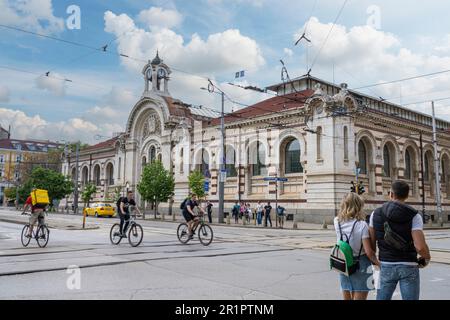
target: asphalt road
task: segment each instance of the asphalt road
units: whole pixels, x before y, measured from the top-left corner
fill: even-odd
[[[137,248],[133,248],[126,242],[114,247],[109,241],[109,228],[115,220],[89,218],[88,223],[99,228],[87,230],[67,230],[67,226],[79,223],[81,217],[54,215],[48,218],[56,228],[52,228],[48,248],[40,249],[33,241],[28,248],[23,248],[20,242],[21,224],[0,221],[0,299],[87,299],[92,300],[115,299],[285,299],[341,299],[337,273],[328,270],[329,247],[335,242],[333,230],[295,230],[253,229],[213,226],[215,237],[210,247],[205,247],[196,239],[187,245],[180,244],[176,237],[176,223],[148,221],[142,222],[144,229],[144,242]],[[426,231],[433,256],[440,262],[435,262],[421,272],[422,288],[421,299],[450,299],[450,230]],[[0,212],[0,220],[11,213]],[[396,291],[395,299],[401,298]],[[369,299],[374,299],[374,294],[370,294]]]

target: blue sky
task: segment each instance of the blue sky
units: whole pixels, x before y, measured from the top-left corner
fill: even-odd
[[[444,1],[381,1],[349,0],[321,53],[317,55],[344,0],[310,0],[306,1],[268,0],[172,0],[168,1],[46,0],[0,0],[0,23],[96,47],[100,47],[119,37],[107,48],[112,53],[124,53],[140,59],[152,59],[157,48],[167,65],[202,77],[173,72],[170,90],[173,96],[190,103],[216,108],[219,104],[216,98],[198,89],[207,85],[205,77],[210,77],[221,83],[224,90],[239,102],[252,103],[265,97],[258,94],[227,86],[236,71],[247,69],[246,83],[263,87],[280,81],[280,58],[285,61],[292,78],[305,73],[314,56],[318,58],[311,74],[332,81],[349,83],[350,88],[425,73],[450,69],[450,21],[446,17],[450,4]],[[140,71],[143,63],[11,30],[0,27],[0,66],[30,71],[31,74],[0,68],[0,125],[11,125],[19,138],[34,137],[55,139],[80,139],[93,143],[95,135],[109,136],[123,129],[129,111],[142,93],[143,83]],[[393,102],[406,103],[450,96],[449,73],[437,77],[425,78],[396,85],[379,87],[364,91],[369,94],[391,98]],[[66,28],[67,9],[72,4],[81,8],[81,30],[70,30]],[[296,34],[303,31],[309,19],[307,34],[313,43],[294,46]],[[449,100],[437,104],[438,116],[450,121]],[[379,16],[379,26],[369,25],[374,11],[367,12],[374,4]],[[38,76],[48,71],[56,78],[71,79],[73,83]],[[426,113],[430,112],[428,105],[418,104],[409,107]],[[239,107],[228,104],[228,110]]]

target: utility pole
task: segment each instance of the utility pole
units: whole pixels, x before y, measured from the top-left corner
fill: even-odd
[[[422,196],[422,216],[424,220],[425,218],[425,192],[424,165],[423,145],[423,134],[421,130],[420,133],[420,155],[421,159],[420,164],[421,168],[421,172],[422,180],[421,178]]]
[[[221,108],[221,126],[222,144],[221,142],[222,157],[220,167],[220,172],[219,179],[220,177],[219,186],[219,202],[218,223],[224,223],[224,197],[225,181],[226,164],[225,141],[225,129],[224,112],[224,108],[225,96],[224,92],[221,92],[221,99],[222,103]]]
[[[434,157],[434,169],[435,173],[436,191],[436,200],[438,216],[438,225],[443,227],[442,210],[441,197],[441,193],[439,173],[439,159],[437,147],[437,133],[435,114],[434,101],[432,101],[432,113],[433,135]]]
[[[78,196],[79,192],[78,188],[79,184],[78,182],[79,178],[79,142],[77,142],[76,147],[76,167],[75,180],[74,199],[74,208],[75,214],[78,214]]]

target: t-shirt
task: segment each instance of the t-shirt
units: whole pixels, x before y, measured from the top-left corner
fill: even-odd
[[[341,221],[340,224],[342,231],[342,233],[350,237],[349,243],[353,251],[353,256],[357,257],[361,248],[361,255],[365,254],[364,248],[362,245],[362,239],[368,239],[370,238],[368,226],[365,221],[357,221],[352,234],[350,235],[352,228],[355,223],[356,219],[345,221]],[[341,238],[341,234],[339,229],[338,220],[338,216],[334,220],[334,225],[336,232],[338,242]],[[343,239],[345,242],[347,238],[344,235]]]
[[[285,208],[284,207],[280,207],[276,209],[278,210],[277,211],[278,215],[282,216],[283,214],[284,216]]]
[[[130,205],[135,206],[136,206],[136,201],[135,203],[134,199],[128,200],[128,198],[127,197],[123,197],[121,201],[124,205],[123,204],[125,214],[126,213],[130,213],[129,208]]]
[[[266,210],[266,214],[270,214],[270,212],[272,208],[270,205],[267,205],[263,208]]]
[[[412,221],[412,231],[417,230],[423,230],[423,221],[422,217],[419,213],[414,216],[414,217]],[[417,266],[417,263],[413,262],[391,262],[379,261],[383,264],[394,265],[398,264],[403,265]],[[369,226],[372,228],[374,227],[373,220],[374,212],[371,213],[370,218]]]
[[[262,204],[258,204],[256,207],[256,211],[258,212],[262,212],[264,207],[263,206]]]
[[[207,206],[208,213],[211,213],[212,209],[212,205],[213,206],[210,202]]]
[[[198,203],[195,201],[190,199],[190,200],[187,201],[184,209],[185,213],[191,214],[190,213],[188,210],[188,206],[192,209],[190,210],[194,210],[195,207],[198,207]]]
[[[31,206],[31,210],[32,214],[34,212],[34,208],[32,204],[32,197],[30,196],[29,195],[25,203],[26,205],[30,205]]]

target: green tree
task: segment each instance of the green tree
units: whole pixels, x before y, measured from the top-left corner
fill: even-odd
[[[74,188],[73,182],[67,177],[56,171],[50,169],[46,169],[41,167],[38,167],[33,170],[31,174],[25,182],[19,189],[19,202],[24,203],[26,199],[30,194],[33,188],[44,189],[48,191],[50,200],[50,206],[53,207],[53,201],[62,199],[68,195],[73,192]]]
[[[10,200],[16,200],[16,192],[17,188],[15,187],[11,187],[13,188],[7,188],[4,190],[4,194],[7,199]]]
[[[197,170],[198,171],[195,171],[191,172],[188,178],[189,182],[189,187],[192,193],[197,195],[200,199],[201,198],[205,197],[205,192],[204,188],[205,178],[201,172]]]
[[[84,188],[84,189],[81,194],[82,201],[84,202],[84,206],[85,208],[89,207],[91,198],[93,194],[94,194],[97,192],[97,188],[94,184],[90,183],[88,183]]]
[[[172,197],[174,193],[175,181],[173,175],[169,171],[164,168],[163,164],[159,161],[155,161],[154,163],[149,164],[144,168],[142,176],[140,181],[137,186],[137,189],[144,200],[149,202],[153,204],[154,210],[155,220],[156,218],[158,205],[162,202],[166,202]],[[144,212],[145,215],[145,209]]]

